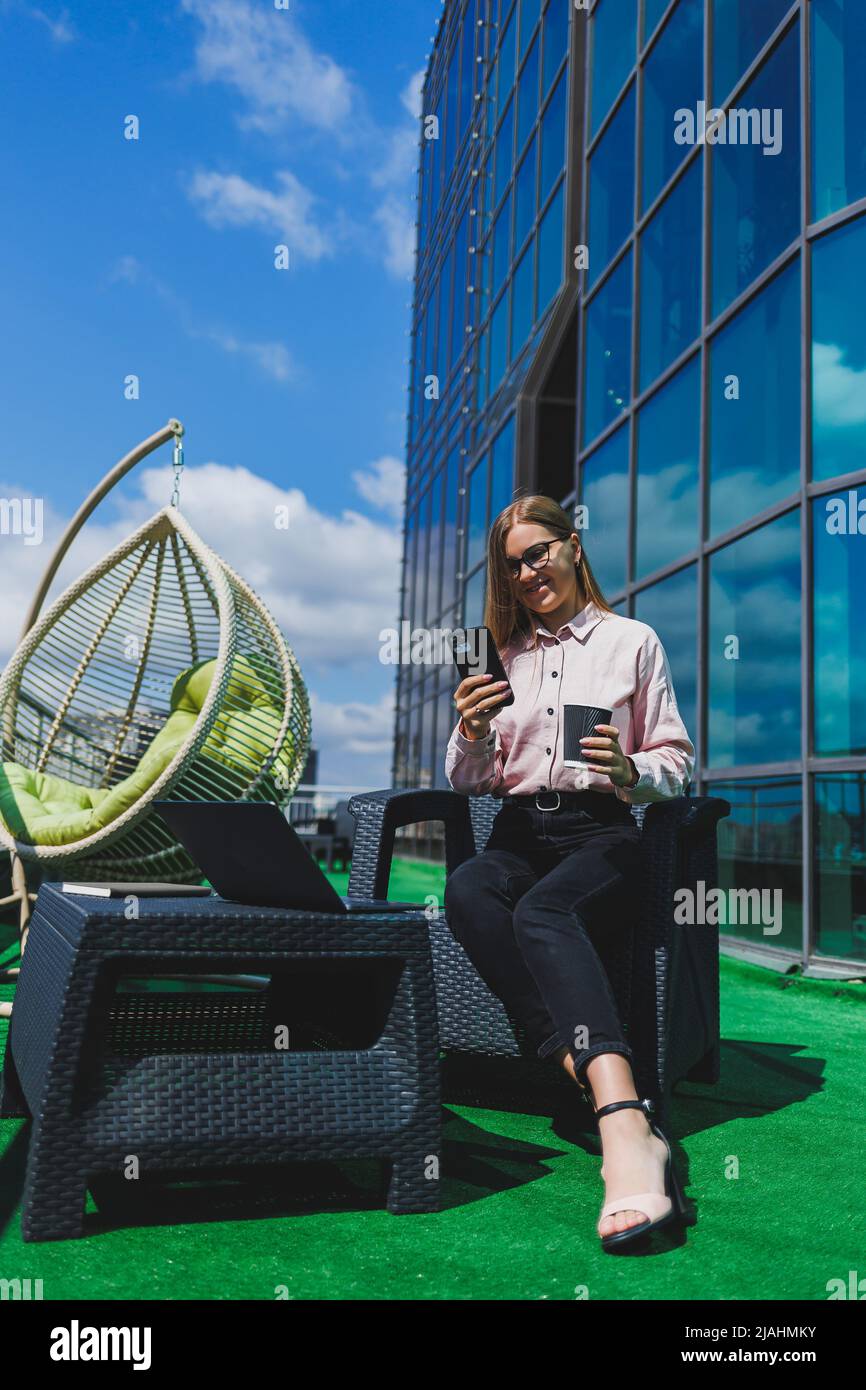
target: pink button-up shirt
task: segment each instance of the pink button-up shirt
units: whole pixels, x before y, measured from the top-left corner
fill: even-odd
[[[515,698],[513,704],[493,714],[489,737],[471,741],[460,732],[459,721],[451,735],[445,755],[445,774],[453,790],[471,795],[531,795],[543,788],[561,791],[595,790],[614,794],[629,805],[681,796],[694,771],[695,751],[677,707],[668,658],[656,633],[648,624],[604,611],[591,602],[554,635],[537,623],[535,638],[516,638],[500,655]],[[563,706],[567,704],[596,706],[612,710],[611,723],[618,728],[620,749],[634,761],[640,779],[630,788],[617,787],[605,774],[563,765]]]

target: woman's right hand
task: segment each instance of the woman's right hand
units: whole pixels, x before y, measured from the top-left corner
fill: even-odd
[[[462,724],[467,736],[473,739],[482,739],[488,734],[492,715],[488,710],[494,710],[509,693],[508,681],[493,682],[489,674],[468,676],[462,680],[455,693],[454,700],[462,720]]]

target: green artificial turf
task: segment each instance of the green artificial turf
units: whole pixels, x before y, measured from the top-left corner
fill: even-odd
[[[30,1124],[0,1120],[0,1279],[42,1279],[44,1298],[272,1299],[283,1289],[292,1299],[827,1299],[828,1281],[865,1275],[863,1173],[866,1129],[862,1111],[865,987],[784,976],[723,957],[721,1081],[716,1087],[682,1082],[673,1096],[672,1122],[675,1156],[697,1219],[682,1236],[659,1240],[644,1254],[616,1257],[601,1251],[594,1229],[602,1199],[597,1137],[559,1119],[555,1127],[542,1099],[506,1109],[500,1092],[474,1093],[491,1108],[449,1100],[444,1110],[443,1211],[429,1215],[393,1217],[381,1207],[381,1169],[373,1162],[257,1170],[252,1179],[173,1187],[105,1180],[88,1204],[88,1234],[82,1240],[24,1245],[20,1235],[20,1205]],[[392,875],[391,896],[419,900],[441,894],[441,869],[403,862]],[[339,891],[346,877],[332,876]]]

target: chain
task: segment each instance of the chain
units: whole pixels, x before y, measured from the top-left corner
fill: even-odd
[[[171,498],[171,507],[179,508],[180,480],[184,465],[183,446],[181,438],[176,436],[174,445],[173,464],[174,475],[173,480],[173,488]]]

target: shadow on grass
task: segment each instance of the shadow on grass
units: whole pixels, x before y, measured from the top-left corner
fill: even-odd
[[[442,1212],[452,1211],[549,1176],[549,1161],[566,1156],[569,1144],[600,1155],[597,1122],[570,1082],[534,1088],[514,1085],[503,1059],[478,1059],[483,1065],[448,1069],[447,1059],[443,1071]],[[93,1177],[84,1236],[92,1236],[127,1227],[256,1220],[326,1212],[383,1211],[390,1165],[378,1159],[183,1170],[141,1177],[133,1183],[116,1174]],[[688,1185],[687,1156],[681,1146],[687,1135],[720,1126],[733,1119],[765,1116],[805,1101],[823,1088],[823,1059],[797,1057],[798,1045],[731,1041],[722,1043],[721,1078],[717,1086],[680,1082],[671,1103],[672,1121],[667,1133],[684,1187]],[[7,1226],[21,1203],[31,1125],[23,1123],[0,1157],[0,1231]],[[510,1113],[548,1117],[552,1143],[529,1142],[499,1132]],[[483,1125],[448,1107],[455,1105],[490,1112]]]

